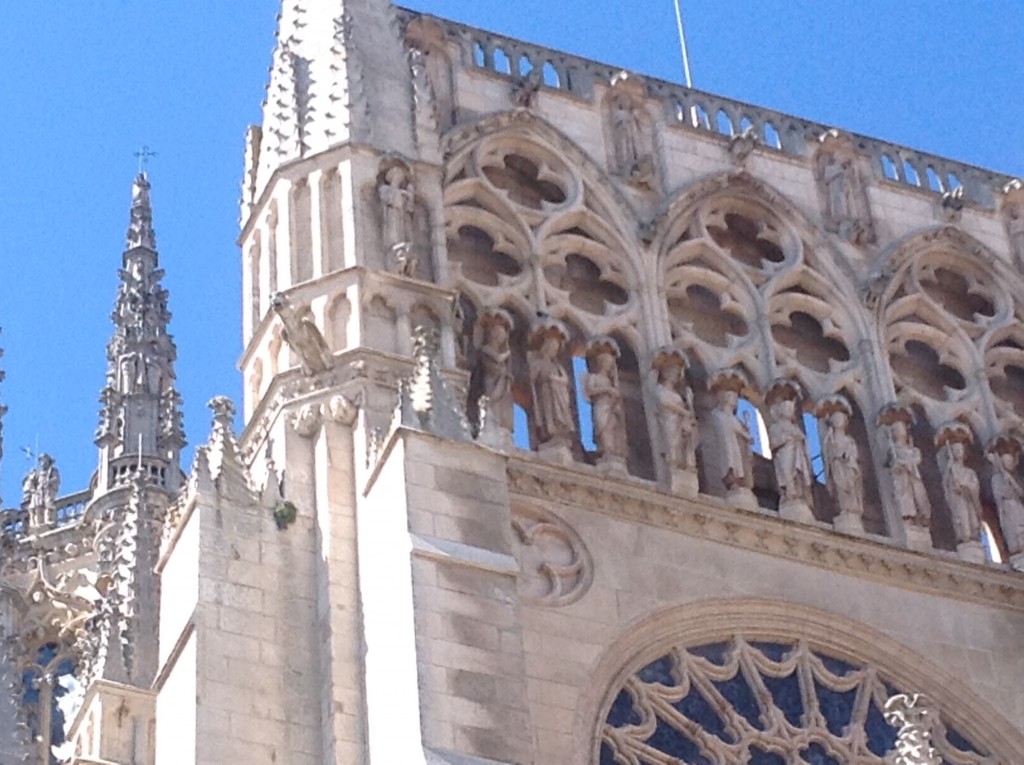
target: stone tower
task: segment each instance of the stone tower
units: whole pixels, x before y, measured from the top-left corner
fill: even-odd
[[[1010,765],[1024,761],[1024,474],[1024,294],[1021,183],[996,173],[392,6],[387,0],[291,0],[282,7],[262,123],[248,131],[242,202],[244,432],[235,435],[233,402],[213,399],[211,432],[185,477],[176,467],[183,440],[146,177],[136,179],[99,432],[100,468],[88,492],[58,497],[56,467],[45,461],[27,477],[23,505],[4,515],[0,676],[0,757],[46,763],[51,743],[73,764],[392,763],[625,765],[630,763]]]

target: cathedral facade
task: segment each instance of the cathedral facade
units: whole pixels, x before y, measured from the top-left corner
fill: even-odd
[[[98,468],[88,488],[62,494],[58,469],[45,454],[25,479],[21,504],[0,514],[0,764],[161,765],[388,763],[631,765],[1018,765],[1024,756],[1024,186],[1010,177],[396,7],[387,0],[296,0],[283,4],[262,122],[247,132],[240,238],[243,280],[241,433],[232,401],[212,400],[212,431],[187,470],[168,311],[146,174],[135,178],[97,438]]]

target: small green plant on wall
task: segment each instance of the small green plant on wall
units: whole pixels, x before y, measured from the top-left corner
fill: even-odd
[[[279,530],[283,530],[290,526],[297,519],[297,508],[291,501],[283,500],[276,505],[273,511],[273,518]]]

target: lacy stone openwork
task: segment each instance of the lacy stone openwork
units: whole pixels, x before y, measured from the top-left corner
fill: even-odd
[[[676,649],[630,676],[614,699],[602,732],[600,765],[852,765],[883,765],[895,747],[898,731],[884,720],[885,701],[898,692],[872,666],[859,666],[809,649],[807,645],[748,641],[739,636],[730,642]],[[990,762],[978,747],[939,718],[933,729],[933,743],[944,765],[984,765]]]

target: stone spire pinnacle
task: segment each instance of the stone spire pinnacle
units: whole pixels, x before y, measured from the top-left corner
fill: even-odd
[[[145,173],[140,173],[133,182],[130,218],[114,310],[111,317],[115,330],[107,349],[108,367],[106,385],[101,393],[100,422],[95,439],[101,453],[97,492],[101,493],[117,486],[127,486],[135,472],[147,472],[151,483],[173,491],[179,482],[178,459],[184,440],[180,410],[181,398],[175,387],[174,363],[177,349],[169,332],[168,291],[160,284],[165,273],[159,266],[150,194],[151,186]]]
[[[243,205],[252,205],[278,167],[293,160],[321,152],[347,141],[369,144],[382,151],[412,156],[415,152],[414,119],[412,82],[395,10],[390,0],[284,0],[281,13],[260,130],[250,130]]]
[[[150,194],[151,187],[145,172],[139,172],[132,186],[132,201],[130,213],[130,222],[126,237],[126,250],[143,247],[155,252],[156,248],[156,240],[153,222]]]

